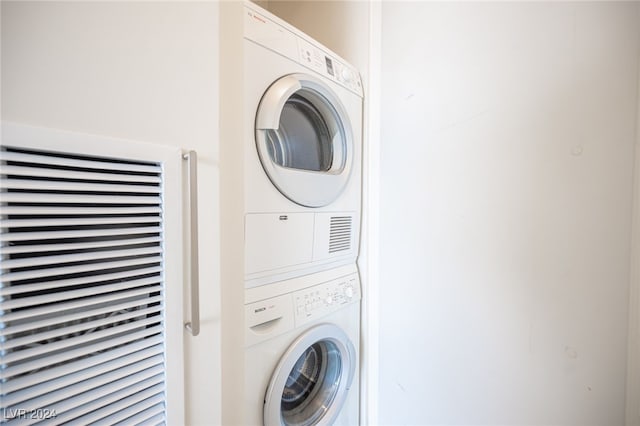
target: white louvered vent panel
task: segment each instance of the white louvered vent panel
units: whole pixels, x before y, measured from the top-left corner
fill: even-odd
[[[351,249],[352,225],[352,216],[335,216],[330,219],[329,253],[333,253],[343,251],[347,251]]]
[[[46,424],[141,424],[161,424],[165,422],[165,380],[163,250],[162,168],[160,164],[39,151],[3,146],[0,155],[0,411],[0,422],[10,424],[33,424],[44,420]]]

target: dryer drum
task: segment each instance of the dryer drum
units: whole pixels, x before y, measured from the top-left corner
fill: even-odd
[[[276,130],[270,130],[267,134],[268,143],[267,147],[272,161],[280,166],[295,169],[324,172],[331,169],[334,157],[331,132],[320,111],[310,102],[298,94],[294,94],[287,101],[282,110],[280,121],[280,127]]]

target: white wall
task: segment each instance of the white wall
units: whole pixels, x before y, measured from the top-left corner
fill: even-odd
[[[2,119],[17,122],[177,146],[199,151],[199,186],[201,271],[201,303],[202,329],[200,337],[185,336],[187,392],[186,401],[188,424],[220,424],[220,311],[218,269],[218,214],[216,202],[218,187],[218,4],[199,2],[8,2],[2,1]]]
[[[629,306],[629,341],[628,357],[626,426],[640,426],[640,88],[639,86],[638,109],[638,123],[636,128],[635,169],[634,214],[631,259],[631,282]]]
[[[244,125],[245,115],[243,30],[244,16],[243,3],[235,1],[229,1],[220,3],[220,57],[225,59],[220,63],[220,106],[220,155],[221,234],[221,297],[224,302],[221,307],[222,323],[222,389],[222,425],[241,425],[245,424],[244,401],[244,231],[244,194],[242,182],[244,182],[244,143],[237,143],[244,140],[246,129]]]
[[[453,424],[624,425],[633,162],[637,113],[639,3],[387,3],[382,4],[382,93],[380,350],[380,422],[386,424]]]

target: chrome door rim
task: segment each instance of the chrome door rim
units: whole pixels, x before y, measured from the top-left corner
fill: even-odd
[[[342,362],[342,369],[340,373],[339,385],[329,404],[315,422],[309,424],[318,425],[330,425],[339,414],[343,406],[352,383],[356,367],[355,350],[353,344],[341,328],[333,324],[326,323],[318,325],[306,331],[295,340],[284,353],[274,371],[265,396],[264,415],[264,426],[286,425],[282,415],[281,405],[284,388],[291,371],[305,351],[317,342],[328,341],[335,345],[339,351]]]
[[[335,201],[345,189],[350,177],[354,155],[353,133],[348,115],[338,96],[324,83],[318,79],[306,74],[290,74],[279,79],[270,86],[262,97],[256,116],[255,129],[255,139],[259,158],[264,170],[274,186],[287,198],[297,204],[307,207],[323,207]],[[289,98],[296,94],[306,99],[323,113],[333,118],[329,122],[337,122],[341,128],[341,141],[332,140],[332,144],[343,144],[336,162],[327,171],[315,171],[283,167],[275,163],[269,153],[269,132],[278,133],[282,111]]]

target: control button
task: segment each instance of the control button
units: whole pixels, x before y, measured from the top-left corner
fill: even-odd
[[[348,82],[352,79],[352,75],[349,69],[345,67],[344,69],[343,67],[341,74],[344,81]]]
[[[326,297],[325,302],[327,305],[331,305],[333,302],[333,298],[331,296],[327,296],[329,297]]]
[[[344,291],[345,296],[350,299],[354,296],[354,291],[352,287],[350,286],[348,287],[346,287]]]

